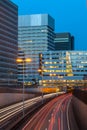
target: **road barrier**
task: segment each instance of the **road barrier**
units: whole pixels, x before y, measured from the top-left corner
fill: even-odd
[[[73,91],[72,103],[74,114],[77,124],[79,128],[79,130],[87,130],[87,91],[76,89]]]

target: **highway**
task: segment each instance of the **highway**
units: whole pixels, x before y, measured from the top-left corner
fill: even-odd
[[[71,99],[72,95],[70,94],[66,94],[61,96],[55,98],[55,99],[52,100],[47,104],[39,111],[32,117],[22,130],[70,130],[69,116],[68,113],[69,106]]]
[[[24,101],[24,105],[23,107],[23,102],[17,103],[13,105],[11,105],[7,107],[0,109],[0,129],[7,124],[7,121],[8,123],[10,119],[10,122],[13,117],[14,119],[14,116],[21,112],[23,112],[23,108],[24,106],[24,110],[34,105],[37,106],[36,104],[40,102],[40,103],[44,103],[42,101],[42,96],[40,96],[35,98],[34,98]],[[47,99],[55,96],[59,94],[57,93],[53,93],[51,94],[43,95],[43,101]],[[23,115],[21,114],[22,119],[23,117]]]

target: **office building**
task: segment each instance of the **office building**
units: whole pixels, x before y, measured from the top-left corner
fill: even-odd
[[[19,16],[18,29],[18,45],[22,50],[23,52],[24,50],[25,58],[31,58],[32,61],[29,63],[27,63],[26,67],[25,82],[34,80],[38,80],[39,77],[38,76],[39,60],[39,53],[50,50],[54,50],[55,49],[54,42],[54,20],[50,15],[46,14],[36,14],[32,15],[23,15]]]
[[[41,80],[39,81],[40,85],[44,86],[45,87],[62,87],[67,86],[71,87],[80,86],[80,87],[84,86],[85,83],[87,86],[87,51],[49,51],[47,52],[41,53],[40,56],[40,70],[41,70],[40,72]]]
[[[55,36],[54,40],[55,46],[55,50],[74,50],[74,37],[70,35],[72,34],[68,33],[56,33]]]
[[[23,51],[22,52],[21,48],[18,48],[18,56],[17,60],[21,60],[23,61],[21,62],[22,61],[19,62],[17,61],[18,67],[17,65],[18,70],[17,74],[18,80],[18,85],[22,85],[23,81],[23,77],[26,76],[24,74],[26,70],[25,67],[26,69],[24,62],[23,62],[25,59],[25,55]]]
[[[13,3],[9,0],[0,0],[0,87],[5,86],[15,86],[17,83],[17,66],[16,62],[17,54],[17,46],[18,46],[17,42],[18,26],[17,27],[18,23],[18,7]]]

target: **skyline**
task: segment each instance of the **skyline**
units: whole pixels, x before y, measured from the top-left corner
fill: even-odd
[[[13,2],[17,5],[18,5],[19,9],[19,13],[17,14],[22,15],[39,14],[43,13],[51,15],[55,20],[55,32],[61,33],[62,32],[70,32],[75,38],[75,50],[87,50],[87,45],[86,47],[87,41],[87,37],[86,39],[87,31],[87,25],[86,27],[87,19],[87,11],[86,0],[79,0],[79,2],[77,2],[74,0],[72,2],[68,0],[67,1],[61,0],[63,1],[51,0],[52,1],[48,0],[30,0],[31,1],[25,0],[10,0]]]

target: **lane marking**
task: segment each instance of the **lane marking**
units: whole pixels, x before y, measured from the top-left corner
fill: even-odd
[[[66,95],[59,99],[60,103],[58,104],[59,105],[55,107],[57,107],[54,113],[55,118],[58,111],[59,112],[63,102],[71,95]],[[51,117],[51,121],[49,125],[48,130],[52,130],[54,124],[52,118],[53,120],[52,114]],[[61,126],[62,126],[62,125],[61,124]],[[63,128],[62,127],[62,129],[63,129]]]
[[[61,130],[65,130],[63,128],[64,123],[63,125],[63,111],[61,109]]]
[[[58,121],[58,130],[60,130],[60,125],[61,127],[60,123],[61,125],[60,118],[59,116]]]
[[[71,98],[68,103],[67,108],[67,122],[68,130],[70,130],[69,118],[69,114],[68,111],[69,113],[69,109],[70,103],[72,98]]]

